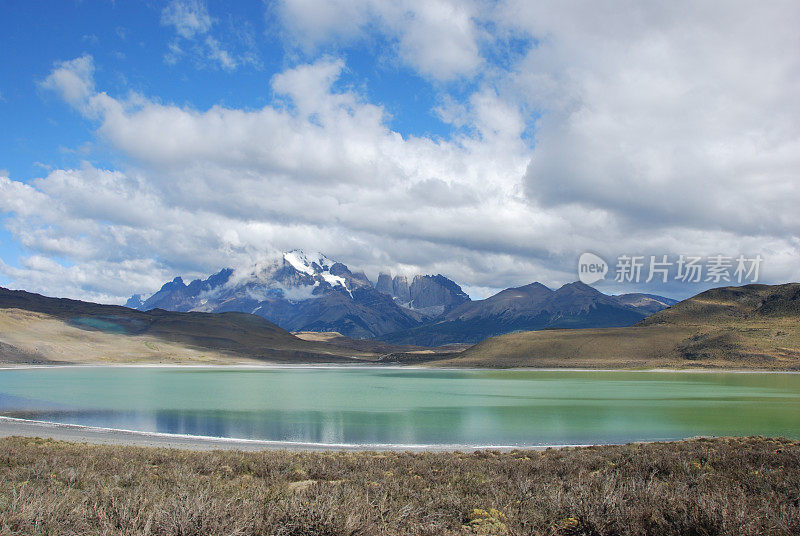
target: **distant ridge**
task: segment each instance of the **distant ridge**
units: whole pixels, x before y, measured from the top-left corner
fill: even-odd
[[[381,273],[374,286],[363,272],[352,271],[345,265],[322,254],[293,250],[271,261],[258,264],[246,270],[224,269],[204,280],[196,279],[187,285],[180,276],[165,284],[150,297],[132,296],[127,305],[138,310],[161,308],[166,310],[215,312],[236,311],[258,315],[291,332],[336,332],[351,338],[383,340],[393,344],[425,346],[474,343],[491,336],[522,330],[562,328],[629,326],[676,302],[668,298],[644,294],[609,296],[578,282],[552,290],[539,283],[504,290],[485,300],[472,301],[457,283],[443,275],[415,275],[410,282],[406,276]]]
[[[667,310],[657,313],[641,322],[642,326],[665,324],[681,325],[689,323],[705,323],[719,321],[784,318],[800,318],[800,282],[780,285],[751,284],[737,287],[722,287],[708,290],[681,302]]]
[[[573,282],[553,291],[539,282],[504,290],[484,300],[471,301],[454,308],[439,319],[411,329],[382,336],[382,340],[395,343],[408,344],[413,340],[417,344],[432,346],[457,342],[476,343],[490,337],[512,332],[548,329],[572,329],[594,327],[613,327],[630,326],[642,320],[652,311],[662,309],[675,301],[664,297],[641,299],[636,295],[610,296],[580,282]]]
[[[340,362],[374,362],[427,363],[432,366],[469,367],[686,368],[732,368],[768,370],[800,370],[800,283],[781,285],[753,285],[713,289],[679,303],[629,327],[522,331],[489,338],[465,350],[457,345],[434,350],[409,346],[394,346],[376,341],[357,341],[335,333],[306,332],[296,336],[262,318],[246,313],[169,312],[159,309],[143,312],[125,307],[46,297],[23,291],[0,288],[0,362],[42,364],[72,362],[98,363],[175,362],[228,363],[244,359],[289,363]],[[504,292],[502,297],[488,303],[498,307],[494,312],[506,311],[503,300],[526,303],[532,294],[549,303],[574,303],[574,294],[592,298],[576,311],[592,310],[596,300],[604,301],[608,296],[597,296],[576,283],[554,291],[533,284]]]

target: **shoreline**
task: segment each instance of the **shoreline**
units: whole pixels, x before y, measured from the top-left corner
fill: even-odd
[[[296,363],[262,363],[201,364],[189,363],[75,363],[53,364],[26,364],[0,363],[0,370],[52,369],[63,368],[170,368],[203,369],[235,369],[250,370],[273,369],[375,369],[386,370],[473,371],[566,372],[617,372],[668,373],[719,373],[742,374],[800,374],[800,370],[737,369],[717,368],[687,368],[683,369],[661,368],[592,368],[570,367],[509,367],[505,368],[483,367],[434,367],[422,365],[373,364],[351,363]]]
[[[540,450],[597,446],[601,444],[520,445],[398,444],[336,444],[233,438],[152,432],[59,423],[0,416],[0,439],[14,436],[33,437],[78,443],[167,448],[196,451],[225,450],[255,451],[272,450],[283,450],[317,452],[332,451],[385,451],[408,452],[469,452],[491,450],[507,452],[519,450]],[[647,443],[663,441],[640,441],[635,443]]]

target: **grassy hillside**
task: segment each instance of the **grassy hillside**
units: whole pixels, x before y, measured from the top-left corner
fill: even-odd
[[[377,359],[382,354],[371,348],[360,348],[355,344],[350,347],[344,342],[334,345],[301,339],[260,317],[243,313],[181,313],[158,310],[143,312],[124,307],[45,297],[37,294],[0,288],[0,363],[45,363],[54,362],[99,363],[160,362],[174,363],[191,362],[225,363],[244,361],[304,362],[353,362]]]
[[[431,363],[440,366],[491,367],[572,367],[605,368],[666,367],[679,368],[728,368],[790,370],[800,370],[800,283],[782,285],[750,285],[709,290],[653,315],[634,326],[625,328],[539,331],[508,334],[483,341],[455,357],[446,356]]]
[[[696,440],[678,442],[533,451],[457,453],[332,452],[322,453],[275,451],[248,453],[232,451],[200,452],[62,443],[36,439],[0,439],[0,533],[4,534],[249,535],[543,535],[556,536],[585,535],[788,535],[800,533],[800,442],[759,438]]]

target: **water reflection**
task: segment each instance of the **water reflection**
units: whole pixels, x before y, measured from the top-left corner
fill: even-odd
[[[287,370],[228,371],[216,369],[48,369],[33,371],[0,371],[0,413],[11,416],[65,423],[154,432],[328,444],[408,444],[529,445],[604,443],[681,438],[697,435],[765,435],[800,436],[800,377],[784,375],[532,372],[337,370]]]

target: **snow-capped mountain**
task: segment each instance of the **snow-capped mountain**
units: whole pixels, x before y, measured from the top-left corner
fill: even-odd
[[[348,294],[352,295],[345,278],[340,275],[336,275],[330,271],[336,263],[320,253],[309,255],[300,250],[294,250],[283,255],[285,261],[298,271],[310,276],[315,279],[314,287],[322,281],[328,284],[333,288],[342,287]],[[340,268],[337,273],[343,273]],[[345,265],[341,265],[346,270]]]
[[[295,250],[245,269],[224,269],[204,280],[196,279],[187,285],[179,276],[164,285],[160,290],[145,300],[137,294],[128,301],[127,306],[141,310],[162,309],[174,311],[227,312],[234,311],[256,314],[290,331],[338,332],[353,338],[377,338],[402,344],[435,345],[456,342],[476,342],[487,337],[519,330],[559,328],[627,326],[673,304],[674,300],[658,296],[639,294],[609,296],[580,283],[570,283],[554,291],[538,283],[505,290],[485,300],[472,301],[459,285],[442,275],[416,275],[409,285],[407,277],[381,273],[375,287],[363,272],[352,272],[348,267],[321,254]]]
[[[367,338],[411,327],[419,322],[419,318],[396,305],[391,298],[375,290],[368,278],[361,272],[353,273],[343,264],[332,260],[322,254],[295,250],[283,254],[280,258],[259,263],[248,270],[224,269],[204,280],[197,279],[186,285],[180,276],[162,286],[160,290],[144,301],[139,297],[133,296],[127,305],[143,311],[159,308],[168,310],[214,312],[235,311],[246,312],[262,316],[284,328],[293,331],[337,331],[350,337]]]

